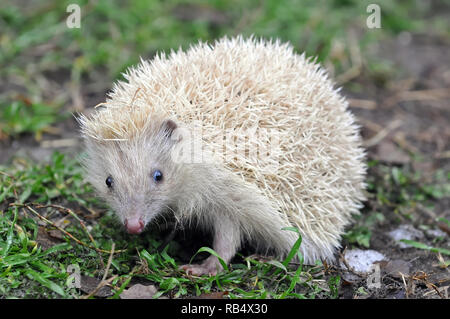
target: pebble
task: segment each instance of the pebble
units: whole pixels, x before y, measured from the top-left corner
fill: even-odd
[[[403,249],[412,247],[411,245],[401,242],[399,241],[403,239],[410,240],[419,240],[425,237],[422,231],[418,230],[411,225],[406,224],[402,225],[401,225],[396,229],[388,233],[389,237],[393,239],[399,247]]]

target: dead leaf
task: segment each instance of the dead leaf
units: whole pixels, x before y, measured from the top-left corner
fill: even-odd
[[[36,239],[36,242],[41,246],[43,250],[46,250],[50,248],[55,245],[59,244],[63,242],[62,237],[63,236],[59,237],[52,236],[51,232],[54,232],[52,231],[47,231],[44,227],[40,226],[39,228],[38,226],[38,231]],[[60,233],[59,231],[56,232]]]
[[[387,140],[382,142],[378,145],[377,150],[375,156],[378,160],[389,163],[401,164],[405,164],[410,162],[410,157],[402,150],[392,142]]]
[[[47,231],[48,236],[52,237],[53,238],[63,240],[64,238],[63,233],[60,231],[56,229],[51,230]]]
[[[84,292],[89,294],[90,293],[95,290],[102,280],[97,278],[82,275],[80,279],[80,285],[81,285],[80,289]],[[106,286],[104,286],[98,290],[94,295],[94,296],[101,297],[108,297],[113,295],[113,291],[110,287]]]
[[[157,289],[154,285],[150,285],[146,286],[141,284],[136,284],[130,287],[130,288],[123,291],[120,296],[121,299],[153,299],[153,296],[157,293]]]
[[[434,162],[430,161],[422,162],[414,161],[412,164],[415,171],[420,172],[422,173],[420,174],[431,174],[435,172]]]
[[[438,226],[441,230],[445,232],[449,235],[450,235],[450,227],[446,224],[442,222],[440,222],[439,221]]]
[[[402,260],[390,260],[392,261],[388,261],[385,265],[380,265],[384,270],[387,274],[397,278],[401,278],[401,274],[408,276],[410,272],[411,265],[409,262]]]

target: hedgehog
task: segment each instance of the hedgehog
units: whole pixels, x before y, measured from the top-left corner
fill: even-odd
[[[212,249],[228,264],[245,242],[259,250],[285,256],[301,235],[302,240],[299,250],[306,265],[320,260],[333,263],[345,228],[363,205],[366,173],[365,152],[355,119],[348,109],[348,104],[326,72],[315,60],[295,52],[291,44],[277,40],[238,36],[221,38],[212,43],[200,41],[186,49],[172,50],[169,54],[158,53],[150,60],[141,60],[139,65],[128,69],[108,94],[105,101],[89,114],[78,116],[86,152],[83,162],[88,180],[116,214],[130,234],[141,234],[148,224],[169,213],[180,227],[194,223],[212,234]],[[181,269],[192,275],[216,274],[224,269],[220,260],[212,254],[201,263],[183,265]]]

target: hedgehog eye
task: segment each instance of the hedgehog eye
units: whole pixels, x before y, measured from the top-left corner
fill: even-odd
[[[163,176],[162,172],[159,170],[155,170],[153,174],[153,178],[155,182],[160,182],[162,180]]]
[[[105,182],[106,182],[106,184],[108,188],[112,188],[113,184],[113,178],[110,176],[108,176]]]

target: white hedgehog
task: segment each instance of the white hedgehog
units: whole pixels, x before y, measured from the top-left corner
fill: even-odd
[[[238,37],[220,39],[213,44],[199,43],[184,52],[180,50],[167,56],[162,54],[131,69],[125,75],[126,82],[117,82],[104,105],[89,116],[79,116],[88,155],[84,163],[89,180],[115,211],[130,233],[141,233],[149,222],[164,212],[170,211],[181,224],[193,220],[213,233],[213,249],[228,263],[245,240],[259,248],[270,249],[281,255],[286,254],[298,238],[297,233],[282,228],[297,227],[303,239],[300,249],[307,265],[319,259],[331,261],[345,227],[351,220],[351,215],[358,213],[364,199],[365,156],[357,126],[344,98],[337,91],[322,68],[302,55],[297,55],[289,44]],[[217,258],[212,255],[201,264],[182,266],[186,271],[195,275],[214,274],[222,268]]]

